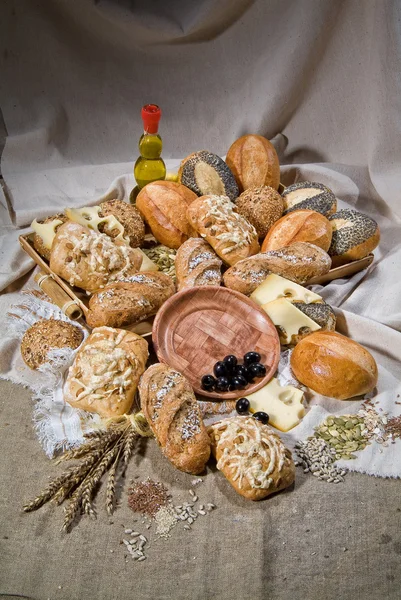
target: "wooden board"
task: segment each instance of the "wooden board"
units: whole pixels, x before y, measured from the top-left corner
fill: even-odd
[[[205,396],[224,400],[238,398],[260,389],[271,379],[276,371],[280,354],[280,345],[276,328],[265,312],[246,296],[226,288],[206,286],[193,288],[179,292],[166,301],[157,314],[154,322],[152,340],[158,359],[176,369],[186,376],[196,393]],[[266,376],[248,385],[247,389],[228,392],[207,392],[201,388],[201,377],[206,374],[213,373],[213,367],[216,362],[223,359],[226,355],[233,354],[240,359],[247,352],[255,350],[261,354],[261,363],[265,365],[267,370]]]
[[[304,285],[320,284],[324,284],[337,279],[350,276],[356,273],[368,268],[372,263],[374,259],[374,254],[369,254],[368,256],[362,259],[351,262],[332,269],[327,273],[325,275],[313,278]]]

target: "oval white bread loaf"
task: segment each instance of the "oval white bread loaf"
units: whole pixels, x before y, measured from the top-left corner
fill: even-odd
[[[332,228],[328,219],[320,213],[310,210],[297,210],[287,214],[274,223],[268,232],[262,244],[261,248],[262,252],[279,249],[297,242],[308,242],[317,246],[327,252],[330,246],[332,235]]]
[[[265,186],[269,186],[277,190],[280,182],[280,169],[279,160],[275,149],[271,142],[262,136],[250,134],[242,136],[231,145],[227,153],[226,162],[233,173],[241,192],[252,187]]]

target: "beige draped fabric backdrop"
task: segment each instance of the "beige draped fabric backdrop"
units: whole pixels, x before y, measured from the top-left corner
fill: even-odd
[[[17,234],[35,218],[54,213],[68,205],[92,203],[107,192],[125,199],[133,185],[132,167],[141,130],[140,107],[150,101],[162,106],[161,132],[164,142],[164,156],[171,168],[190,152],[204,148],[224,156],[231,143],[243,133],[258,133],[273,139],[281,157],[283,183],[312,178],[331,186],[343,206],[353,206],[378,219],[383,237],[371,272],[327,285],[322,295],[340,310],[340,329],[367,346],[383,368],[399,379],[401,346],[401,6],[400,0],[4,0],[0,4],[0,98],[5,140],[1,166],[4,183],[0,206],[0,288],[21,286],[32,264],[18,249]],[[97,523],[85,521],[68,537],[59,537],[60,512],[45,510],[39,515],[21,515],[20,504],[46,483],[50,467],[31,430],[29,393],[2,382],[0,474],[3,537],[0,552],[0,594],[19,593],[36,599],[131,598],[190,600],[265,598],[313,600],[399,598],[401,586],[399,562],[401,552],[399,482],[352,475],[340,486],[331,486],[298,473],[296,489],[258,505],[246,503],[234,494],[217,474],[206,477],[202,494],[220,507],[208,522],[199,522],[185,539],[181,534],[164,543],[155,543],[153,556],[139,565],[125,563],[118,543],[122,524],[132,524],[125,497],[111,527],[101,512]],[[153,474],[184,494],[192,479],[171,469],[152,444],[142,462],[131,466],[127,476]],[[0,298],[1,307],[6,307],[9,295]]]

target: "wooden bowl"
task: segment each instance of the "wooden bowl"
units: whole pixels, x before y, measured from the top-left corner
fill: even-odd
[[[223,287],[206,286],[193,288],[179,292],[166,301],[158,312],[154,321],[152,337],[155,350],[159,360],[182,373],[189,381],[195,392],[203,396],[224,400],[238,398],[256,391],[265,385],[273,376],[277,368],[280,354],[280,344],[276,328],[264,311],[246,296]],[[267,371],[265,376],[248,385],[246,389],[226,392],[207,392],[201,388],[201,377],[206,374],[212,374],[214,364],[231,353],[241,359],[244,354],[254,349],[261,354],[261,363],[266,366]]]

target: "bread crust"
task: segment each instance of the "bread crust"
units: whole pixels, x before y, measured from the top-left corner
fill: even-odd
[[[93,294],[89,302],[89,311],[86,318],[89,327],[98,327],[102,326],[117,327],[138,323],[147,319],[156,313],[164,302],[175,293],[175,285],[171,277],[161,272],[142,272],[136,273],[126,279],[107,286],[100,292]]]
[[[261,248],[262,252],[278,249],[289,245],[295,242],[308,242],[320,247],[327,252],[330,246],[332,237],[332,227],[328,219],[321,214],[311,210],[299,210],[288,213],[275,222],[267,234],[262,244]]]
[[[190,384],[182,374],[161,363],[157,363],[149,367],[142,377],[139,386],[141,408],[161,448],[162,452],[176,468],[187,473],[196,474],[202,473],[210,456],[210,440],[203,422],[198,404]]]
[[[103,417],[109,417],[118,416],[129,412],[132,406],[139,379],[145,369],[146,362],[148,358],[148,345],[145,339],[134,333],[123,330],[106,327],[100,327],[95,329],[80,348],[69,371],[64,389],[64,399],[73,407],[96,413]]]
[[[302,285],[313,277],[322,275],[330,271],[331,261],[327,253],[317,246],[304,242],[297,242],[287,247],[275,250],[257,254],[249,258],[240,261],[226,271],[223,276],[224,286],[249,296],[270,273],[274,273]]]
[[[286,448],[278,435],[274,432],[272,428],[251,417],[245,416],[234,416],[213,424],[207,429],[212,442],[212,451],[217,460],[217,467],[224,475],[236,491],[245,498],[252,500],[260,500],[291,485],[295,478],[295,467],[290,450]]]
[[[220,286],[222,279],[221,270],[222,262],[207,242],[201,238],[189,238],[179,249],[176,255],[175,266],[177,281],[177,286],[179,291],[196,286]]]
[[[177,249],[190,237],[197,237],[197,233],[188,221],[186,214],[188,206],[197,198],[196,194],[185,186],[179,183],[167,181],[156,181],[146,185],[139,193],[136,200],[136,205],[142,216],[150,228],[155,238],[162,244],[170,248]]]
[[[269,186],[277,190],[280,182],[280,167],[277,153],[271,142],[262,136],[251,134],[238,138],[230,147],[227,153],[226,162],[233,173],[238,185],[240,192],[252,187],[256,187],[264,185]]]
[[[349,399],[364,394],[373,390],[377,383],[378,374],[376,362],[371,354],[362,346],[356,342],[336,332],[318,331],[309,335],[298,343],[291,356],[291,367],[295,376],[299,381],[319,394],[341,400]]]
[[[256,254],[259,250],[258,238],[255,228],[243,217],[236,212],[234,204],[225,196],[211,196],[207,195],[199,198],[192,203],[187,210],[187,217],[191,224],[198,232],[212,247],[218,256],[228,265],[233,265],[240,260]]]

